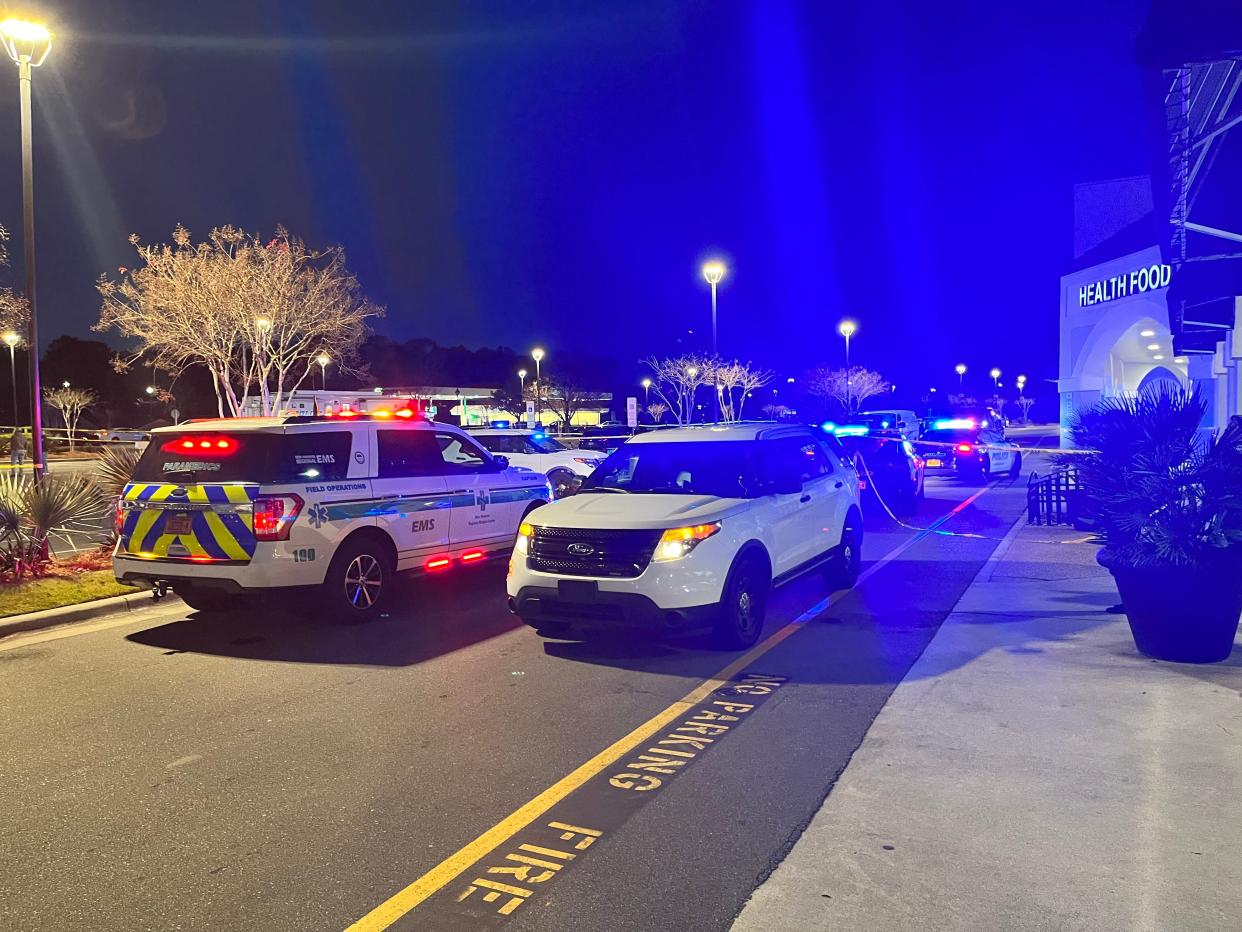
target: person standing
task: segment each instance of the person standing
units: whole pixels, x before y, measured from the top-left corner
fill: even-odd
[[[13,465],[23,465],[25,462],[28,445],[26,437],[19,427],[15,427],[10,437],[10,463]]]

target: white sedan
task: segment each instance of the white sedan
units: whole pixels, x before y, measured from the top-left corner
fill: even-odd
[[[527,429],[493,428],[469,431],[490,453],[506,456],[511,465],[524,467],[546,474],[551,485],[554,497],[560,498],[569,493],[604,460],[605,454],[601,452],[569,449],[542,431]]]

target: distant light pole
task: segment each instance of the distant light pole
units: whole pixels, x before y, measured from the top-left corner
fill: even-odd
[[[841,320],[838,326],[838,332],[843,336],[845,343],[845,367],[846,389],[846,408],[847,414],[851,412],[851,381],[849,368],[850,364],[850,341],[857,329],[857,323],[849,318]]]
[[[51,48],[51,33],[42,25],[17,19],[7,19],[0,23],[0,41],[19,69],[20,127],[23,192],[23,243],[25,263],[25,294],[30,311],[29,335],[30,357],[32,449],[32,472],[35,483],[40,481],[43,464],[41,393],[38,346],[34,220],[31,110],[31,69],[39,66],[46,60]]]
[[[535,363],[536,367],[536,418],[541,424],[542,392],[541,369],[541,362],[545,355],[543,348],[537,347],[531,350],[531,356]]]
[[[1020,397],[1024,397],[1024,387],[1028,378],[1025,375],[1019,374],[1016,379],[1016,383]]]
[[[964,382],[964,375],[968,369],[965,364],[960,363],[955,366],[955,371],[959,377],[959,391],[963,388]]]
[[[991,369],[989,374],[994,382],[994,387],[998,392],[999,388],[999,379],[1003,372],[998,368]]]
[[[528,373],[526,369],[523,368],[516,371],[520,381],[520,394],[524,400],[524,395],[525,379]]]
[[[19,418],[17,394],[17,381],[15,365],[15,349],[21,342],[21,338],[16,332],[10,331],[4,334],[3,339],[10,349],[10,354],[12,385],[12,395],[15,430],[19,423]]]
[[[713,423],[719,423],[719,377],[714,358],[718,355],[717,344],[717,286],[726,274],[726,266],[721,260],[710,260],[702,265],[702,274],[710,286],[711,292],[711,309],[712,331],[711,351],[713,359],[713,371],[715,375],[713,397]]]
[[[316,357],[316,361],[320,367],[321,371],[321,389],[326,391],[326,367],[331,362],[331,358],[326,352],[322,352]]]
[[[691,422],[693,420],[694,400],[694,396],[696,392],[697,386],[692,384],[689,393],[687,401],[688,415]],[[688,378],[692,383],[697,377],[699,371],[696,366],[690,366],[685,370]]]
[[[649,378],[643,378],[640,383],[644,389],[645,393],[644,407],[649,407],[650,403],[649,398],[650,389],[653,381]]]

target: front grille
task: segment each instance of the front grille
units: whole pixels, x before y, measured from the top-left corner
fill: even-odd
[[[561,575],[622,578],[636,578],[646,569],[662,532],[658,530],[606,530],[536,527],[528,552],[528,565],[531,570]],[[591,548],[589,553],[574,553],[587,548]]]

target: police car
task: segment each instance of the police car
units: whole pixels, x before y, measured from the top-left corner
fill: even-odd
[[[932,474],[951,473],[967,481],[980,482],[994,476],[1001,475],[1015,479],[1021,475],[1022,456],[1017,444],[1005,437],[1002,426],[991,424],[987,419],[967,418],[936,419],[914,445],[924,460],[925,469]]]
[[[471,434],[491,453],[504,455],[512,465],[530,468],[546,475],[555,497],[561,497],[570,492],[603,461],[605,454],[599,452],[568,449],[545,432],[529,429],[488,428],[471,430]]]
[[[410,409],[362,414],[346,410],[334,415],[206,420],[156,430],[117,506],[114,574],[118,581],[169,586],[194,609],[227,612],[249,595],[290,587],[319,591],[315,604],[334,615],[361,620],[375,614],[388,592],[395,571],[443,572],[508,554],[524,516],[552,498],[545,476],[492,456],[459,428],[424,420]]]
[[[709,427],[687,427],[636,435],[607,457],[576,494],[540,509],[521,525],[506,581],[510,609],[543,634],[557,636],[573,628],[621,631],[636,628],[672,632],[709,625],[720,648],[750,647],[760,636],[769,589],[814,568],[822,568],[833,588],[850,588],[859,576],[863,530],[856,471],[834,438],[807,428],[762,423]]]

